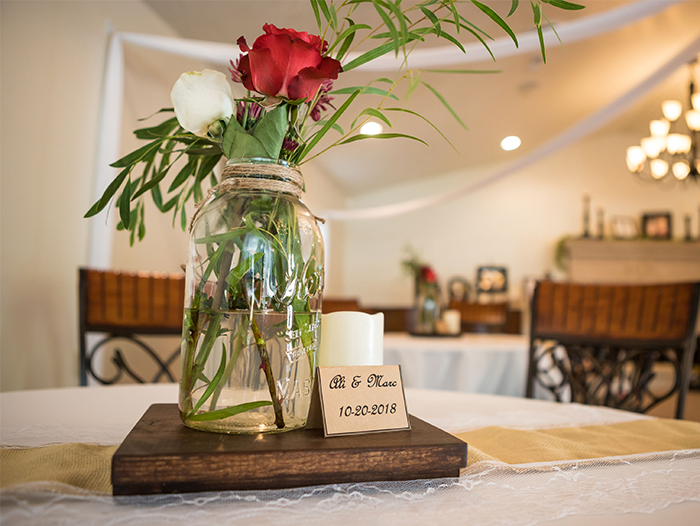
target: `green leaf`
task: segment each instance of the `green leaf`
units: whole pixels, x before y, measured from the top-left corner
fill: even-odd
[[[388,118],[379,110],[375,108],[369,107],[363,110],[353,122],[352,127],[354,128],[355,123],[362,115],[366,115],[374,117],[381,120],[386,123],[389,127],[393,127],[392,126]]]
[[[439,128],[428,119],[422,115],[414,111],[404,108],[400,108],[384,108],[384,111],[395,111],[407,113],[415,116],[423,120],[439,133],[448,144],[457,152],[459,151],[440,130]]]
[[[163,209],[162,194],[160,188],[160,186],[156,184],[156,185],[152,187],[151,191],[151,195],[155,205],[162,213]]]
[[[377,87],[369,86],[353,86],[355,87],[340,88],[336,90],[331,91],[330,94],[337,95],[341,95],[350,94],[354,93],[359,90],[359,93],[363,95],[371,94],[372,95],[378,95],[391,98],[397,100],[399,100],[397,96],[390,92],[386,90]]]
[[[131,180],[132,179],[128,178],[124,186],[122,194],[120,198],[120,207],[119,205],[120,218],[126,229],[130,229],[131,222],[130,211],[130,202],[131,184]]]
[[[391,36],[392,40],[393,49],[398,54],[398,50],[402,43],[402,39],[400,38],[399,33],[391,19],[389,15],[382,9],[381,4],[384,3],[377,0],[372,0],[375,9],[381,17],[384,24],[387,28]]]
[[[218,420],[232,416],[244,412],[266,406],[272,405],[272,401],[255,401],[217,410],[199,414],[188,417],[189,420],[194,421],[207,421]]]
[[[467,53],[463,45],[456,39],[453,36],[446,32],[442,32],[439,38],[443,38],[449,41],[459,48],[463,53]],[[477,36],[481,41],[483,45],[484,45],[488,48],[488,47],[485,42],[481,38]]]
[[[317,1],[322,12],[327,21],[330,23],[332,29],[336,32],[337,24],[337,19],[334,8],[332,11],[325,0],[317,0]]]
[[[160,138],[151,142],[111,164],[110,166],[118,168],[127,167],[147,159],[151,156],[155,156],[160,145],[166,139]]]
[[[180,213],[180,225],[183,232],[187,231],[187,219],[186,210],[184,206],[183,206]]]
[[[146,233],[145,220],[145,209],[142,201],[139,210],[138,218],[139,216],[138,227],[138,237],[139,241],[143,241]]]
[[[426,142],[421,139],[414,136],[398,133],[384,133],[373,135],[359,134],[351,137],[339,143],[340,144],[346,144],[366,139],[381,139],[404,138],[411,139],[422,143],[428,146]]]
[[[372,27],[366,24],[356,24],[350,19],[348,19],[350,26],[338,36],[336,40],[325,53],[329,56],[338,44],[342,43],[340,48],[336,57],[338,59],[343,56],[351,44],[357,31],[365,29],[368,30],[372,30]]]
[[[253,135],[257,139],[258,139],[267,152],[266,158],[277,159],[279,155],[287,128],[287,109],[285,104],[281,104],[265,114],[256,126]]]
[[[534,18],[535,23],[539,41],[542,58],[544,63],[546,64],[546,51],[543,33],[541,23],[541,5],[537,4],[531,0],[531,5],[533,10]]]
[[[421,71],[426,72],[444,74],[491,74],[502,73],[502,70],[472,70],[450,69],[424,69]]]
[[[437,37],[440,37],[441,31],[442,31],[440,22],[436,15],[431,11],[424,6],[420,6],[421,11],[426,17],[433,25],[435,29],[435,33]]]
[[[201,184],[202,181],[212,172],[214,168],[217,164],[221,157],[221,153],[217,156],[212,156],[207,158],[202,161],[196,175],[195,180],[197,184]],[[201,187],[200,190],[201,193]]]
[[[512,0],[511,7],[511,8],[507,16],[508,17],[512,16],[515,13],[518,8],[519,4],[519,0]]]
[[[412,70],[408,73],[410,74],[409,79],[409,83],[406,96],[407,99],[412,95],[415,90],[420,84],[422,76],[422,72],[419,70]]]
[[[319,33],[323,33],[322,25],[319,8],[318,1],[319,0],[310,0],[311,5],[314,13],[319,31]]]
[[[151,140],[158,137],[164,138],[169,136],[171,132],[179,126],[179,123],[176,117],[173,117],[156,126],[138,129],[133,132],[138,139]]]
[[[243,258],[235,268],[231,270],[231,271],[226,278],[226,282],[231,286],[234,287],[238,284],[245,274],[251,270],[257,262],[261,259],[264,254],[260,252],[251,255],[253,256]]]
[[[460,125],[466,129],[468,129],[466,125],[462,121],[458,115],[443,96],[432,86],[424,82],[421,83],[426,86],[430,91],[432,91],[458,122]]]
[[[543,0],[544,2],[549,4],[555,7],[566,10],[580,10],[585,8],[585,6],[565,1],[566,0]]]
[[[109,185],[101,197],[88,211],[84,216],[85,219],[93,216],[100,212],[109,202],[121,185],[131,170],[131,168],[127,167],[119,173]]]
[[[343,66],[343,71],[346,72],[375,59],[387,53],[396,49],[393,42],[389,42],[381,45],[361,55]]]
[[[514,42],[517,49],[518,43],[517,38],[515,34],[504,20],[494,11],[489,7],[481,3],[476,0],[472,0],[472,3],[488,16],[504,30],[511,38]]]
[[[195,170],[198,160],[196,157],[190,157],[187,164],[182,168],[173,181],[168,189],[168,193],[173,191],[185,182]]]
[[[196,412],[213,393],[222,377],[226,366],[226,349],[225,344],[222,343],[222,352],[221,361],[216,373],[210,382],[201,398],[200,398],[188,417],[191,418]]]
[[[260,157],[268,157],[267,151],[261,142],[252,135],[248,134],[242,126],[238,123],[236,119],[231,118],[228,126],[224,133],[222,148],[227,158]]]
[[[238,227],[224,233],[210,235],[195,239],[193,243],[200,244],[222,243],[229,240],[237,238],[246,233],[249,230],[245,227]]]
[[[541,5],[538,3],[536,3],[531,0],[531,4],[533,12],[534,18],[534,22],[535,26],[540,27],[541,25],[541,14],[542,16]]]
[[[360,93],[360,90],[356,90],[340,107],[328,120],[321,130],[316,133],[309,142],[304,152],[304,155],[310,151],[332,127],[335,123],[351,104]]]

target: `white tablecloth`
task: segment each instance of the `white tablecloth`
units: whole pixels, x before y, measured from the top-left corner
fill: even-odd
[[[400,364],[404,385],[409,388],[426,389],[440,389],[474,393],[495,394],[513,396],[524,396],[527,370],[529,339],[523,335],[495,334],[463,334],[458,337],[420,337],[402,333],[386,333],[384,337],[384,364]]]
[[[424,526],[430,524],[635,524],[696,524],[700,513],[700,449],[586,462],[546,463],[513,466],[483,461],[468,467],[458,479],[333,485],[289,490],[211,493],[140,497],[114,497],[40,483],[17,485],[0,492],[0,522],[3,526],[56,524],[127,525],[221,525],[225,524],[316,525],[395,524]],[[3,447],[34,446],[75,441],[118,445],[151,403],[168,403],[176,400],[176,385],[97,387],[3,393],[0,397],[0,439]],[[409,412],[450,432],[461,432],[495,425],[525,429],[617,423],[648,417],[609,409],[498,396],[406,389]]]

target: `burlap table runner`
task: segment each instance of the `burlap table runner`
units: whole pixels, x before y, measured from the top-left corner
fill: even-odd
[[[469,443],[468,466],[486,460],[515,464],[591,459],[667,451],[700,449],[700,423],[665,419],[651,420],[646,419],[614,424],[532,430],[521,430],[494,426],[454,435]],[[38,481],[54,481],[97,492],[111,493],[111,458],[118,447],[71,443],[27,449],[7,448],[0,449],[0,487]]]

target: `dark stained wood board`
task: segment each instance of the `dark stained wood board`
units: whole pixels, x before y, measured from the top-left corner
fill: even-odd
[[[467,461],[467,443],[411,415],[411,430],[384,433],[324,438],[322,429],[302,429],[279,434],[229,435],[192,430],[181,424],[177,404],[155,404],[150,407],[117,450],[112,461],[113,495],[129,495],[234,490],[276,489],[335,483],[406,480],[449,477],[457,477]]]

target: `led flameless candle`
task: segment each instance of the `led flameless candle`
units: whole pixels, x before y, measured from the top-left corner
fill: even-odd
[[[342,366],[383,365],[383,345],[384,317],[383,313],[371,315],[362,312],[352,311],[341,311],[322,315],[321,328],[321,336],[318,360],[319,367]]]

